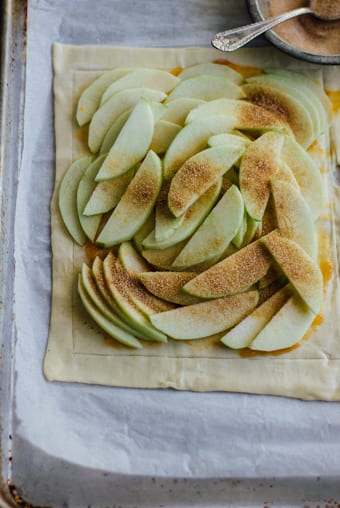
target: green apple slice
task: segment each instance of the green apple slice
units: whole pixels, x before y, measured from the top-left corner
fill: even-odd
[[[162,173],[161,162],[158,156],[154,152],[150,151],[136,173],[97,239],[98,244],[105,247],[109,247],[131,239],[147,219],[150,214],[155,203],[161,187],[162,181]]]
[[[298,183],[293,172],[288,165],[284,161],[280,160],[279,160],[277,168],[275,175],[274,175],[276,180],[282,181],[287,183],[294,187],[297,191],[301,191]]]
[[[251,142],[251,140],[245,136],[238,135],[230,133],[221,133],[223,134],[218,134],[210,137],[207,142],[208,146],[211,147],[226,145],[226,146],[231,145],[235,147],[239,146],[244,152]]]
[[[102,181],[119,176],[129,170],[143,159],[147,152],[151,143],[154,131],[154,117],[150,105],[145,99],[141,98],[133,110],[104,161],[95,180]]]
[[[253,350],[266,351],[271,351],[289,348],[301,341],[310,327],[315,317],[313,313],[304,303],[299,295],[294,295],[289,299],[273,317],[250,344],[249,348]]]
[[[101,101],[101,105],[105,103],[112,95],[122,90],[134,88],[137,82],[139,87],[154,89],[167,93],[171,91],[179,82],[179,78],[169,72],[163,70],[146,68],[144,69],[137,69],[122,77],[111,84],[104,92]]]
[[[116,259],[112,253],[109,253],[103,262],[103,267],[106,283],[112,296],[121,310],[128,319],[132,327],[143,333],[143,337],[146,341],[146,336],[150,341],[167,342],[167,336],[154,328],[150,321],[138,308],[127,291],[127,284],[126,279],[121,275],[125,273],[117,267]]]
[[[254,240],[254,238],[261,236],[262,227],[262,223],[257,221],[256,221],[247,214],[246,215],[246,230],[243,239],[242,246],[245,246]]]
[[[174,216],[169,209],[167,199],[168,201],[168,194],[170,186],[170,182],[166,181],[163,185],[158,197],[155,208],[155,238],[158,243],[170,237],[177,228],[182,224],[184,219],[184,214],[180,217],[174,217]]]
[[[134,244],[139,252],[143,251],[142,243],[145,238],[152,232],[155,227],[155,213],[153,209],[150,214],[146,220],[141,226],[135,235],[134,234],[133,240]]]
[[[257,304],[258,300],[258,291],[251,291],[249,292],[240,294],[206,302],[199,303],[182,307],[172,310],[150,316],[151,321],[154,326],[171,337],[177,340],[186,340],[203,338],[223,331],[233,326],[250,313]]]
[[[216,298],[244,291],[261,279],[267,272],[271,263],[271,257],[262,243],[257,240],[224,259],[199,275],[184,286],[183,290],[189,294],[204,298]]]
[[[242,245],[247,231],[247,225],[248,227],[247,219],[247,215],[248,214],[244,213],[238,229],[233,239],[232,240],[233,245],[238,248],[241,248]]]
[[[202,75],[215,76],[220,76],[228,79],[236,84],[240,84],[243,80],[242,75],[233,69],[225,65],[218,64],[213,62],[207,62],[205,63],[197,64],[186,67],[183,71],[178,74],[178,78],[182,81],[186,79]]]
[[[181,97],[183,98],[176,99],[168,103],[167,104],[167,109],[162,118],[164,120],[183,126],[183,125],[188,114],[192,109],[204,103],[204,101],[200,99],[196,99],[185,97]]]
[[[307,152],[292,139],[287,136],[284,136],[284,141],[281,153],[281,160],[285,162],[292,171],[299,185],[301,192],[307,203],[310,209],[313,220],[317,219],[323,210],[325,202],[325,189],[321,174],[316,164]]]
[[[212,184],[231,168],[234,163],[243,155],[244,149],[237,144],[235,147],[231,145],[217,146],[212,148],[208,148],[189,158],[177,172],[172,179],[168,196],[168,205],[170,210],[176,218],[188,210]]]
[[[89,132],[88,143],[90,150],[94,153],[98,152],[103,142],[105,136],[107,132],[112,125],[123,112],[130,110],[135,107],[138,102],[142,97],[147,100],[151,101],[160,102],[166,97],[166,94],[160,91],[143,88],[135,88],[131,89],[123,90],[117,93],[95,112],[91,120],[89,127]]]
[[[140,254],[145,258],[150,265],[159,270],[171,270],[172,263],[184,246],[187,241],[182,241],[174,245],[164,249],[143,249]]]
[[[196,276],[197,272],[145,272],[139,274],[139,277],[146,289],[156,296],[170,302],[180,305],[189,305],[199,303],[200,299],[189,295],[182,291],[184,284]]]
[[[181,126],[163,119],[160,119],[155,125],[154,132],[151,143],[150,148],[152,150],[158,154],[164,154],[174,139],[181,129]]]
[[[186,212],[183,218],[183,222],[175,230],[171,236],[161,241],[157,241],[155,235],[155,231],[152,231],[142,243],[143,247],[147,249],[165,249],[174,245],[190,237],[208,214],[218,198],[221,188],[222,180],[221,178],[211,186]]]
[[[188,115],[186,120],[186,124],[191,122],[211,115],[224,114],[233,118],[236,129],[259,132],[264,132],[270,130],[275,130],[289,133],[290,129],[287,124],[271,112],[264,108],[250,102],[230,99],[217,99],[203,104],[192,110]]]
[[[223,196],[215,206],[191,238],[173,263],[172,268],[184,268],[196,265],[222,255],[235,235],[241,224],[244,214],[244,205],[242,195],[234,184]]]
[[[87,203],[83,212],[84,215],[88,216],[105,213],[113,209],[119,202],[131,181],[135,173],[135,168],[132,169],[115,178],[97,183]]]
[[[59,187],[58,198],[58,204],[62,219],[67,230],[76,243],[83,245],[86,240],[86,236],[80,224],[77,206],[77,191],[79,183],[85,171],[92,161],[92,157],[87,156],[73,162],[64,175]]]
[[[106,133],[101,146],[99,155],[106,154],[109,152],[117,138],[121,130],[125,124],[131,113],[131,109],[127,109],[129,110],[123,112],[113,123]]]
[[[105,156],[100,156],[88,166],[80,180],[77,191],[77,207],[79,219],[82,228],[87,237],[93,242],[95,238],[98,228],[102,218],[101,214],[90,216],[83,215],[84,209],[96,186],[95,178],[101,166]]]
[[[323,279],[321,271],[317,263],[294,241],[282,236],[275,230],[259,240],[264,244],[275,260],[284,274],[314,314],[318,313],[321,306],[323,295]]]
[[[208,140],[212,135],[229,132],[234,128],[234,121],[224,115],[216,115],[192,122],[183,128],[174,139],[170,145],[165,155],[163,163],[163,171],[165,179],[170,179],[184,163],[187,159],[206,148]]]
[[[88,313],[98,326],[107,333],[113,338],[119,342],[127,346],[135,348],[142,348],[142,345],[138,339],[131,334],[125,331],[118,326],[114,324],[111,320],[104,316],[100,310],[94,304],[88,295],[82,283],[81,276],[79,276],[78,283],[78,293],[83,304]]]
[[[247,149],[241,161],[239,177],[240,181],[240,189],[243,196],[247,212],[254,220],[261,221],[269,199],[270,193],[270,179],[274,176],[277,169],[280,155],[284,139],[281,134],[274,132],[267,132],[252,143]]]
[[[316,259],[317,253],[317,239],[316,230],[309,208],[300,192],[293,186],[286,182],[275,180],[271,180],[271,186],[277,222],[279,230],[282,235],[295,241],[314,259]]]
[[[179,83],[168,96],[166,100],[167,103],[175,99],[182,97],[187,97],[210,101],[219,98],[226,98],[239,99],[244,97],[245,95],[241,88],[227,78],[220,76],[199,75],[179,82]]]
[[[285,303],[291,295],[291,290],[290,292],[287,286],[273,294],[272,296],[258,307],[221,338],[221,342],[226,346],[233,349],[239,349],[248,347],[255,338],[272,318],[280,309]]]
[[[293,96],[266,84],[261,83],[249,83],[242,86],[248,100],[271,111],[275,114],[284,122],[288,123],[293,132],[296,139],[304,148],[308,148],[314,140],[313,122],[309,113],[300,101]]]
[[[101,76],[91,83],[80,96],[77,107],[76,118],[79,126],[82,126],[91,120],[93,115],[99,107],[101,98],[103,93],[110,84],[128,73],[132,70],[128,68],[116,68],[116,69],[104,72]]]

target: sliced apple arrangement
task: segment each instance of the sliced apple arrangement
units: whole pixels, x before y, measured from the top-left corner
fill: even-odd
[[[228,66],[210,62],[187,67],[176,74],[160,69],[120,68],[105,72],[84,91],[79,100],[76,116],[79,126],[88,125],[88,147],[91,154],[74,162],[65,174],[59,188],[59,208],[66,227],[75,242],[81,245],[90,242],[96,245],[100,255],[82,267],[78,280],[79,297],[88,313],[101,329],[125,346],[141,349],[143,341],[194,340],[213,336],[228,348],[271,351],[289,348],[301,340],[321,308],[324,289],[318,258],[317,220],[323,210],[325,198],[320,171],[308,152],[310,145],[330,127],[331,112],[327,97],[321,87],[305,76],[294,72],[273,69],[247,79]]]

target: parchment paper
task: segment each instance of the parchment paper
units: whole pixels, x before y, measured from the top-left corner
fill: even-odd
[[[32,447],[72,462],[100,469],[129,474],[206,477],[223,476],[237,477],[335,475],[340,472],[340,455],[333,451],[339,435],[340,407],[338,403],[305,402],[275,397],[220,393],[200,393],[110,388],[78,384],[49,383],[42,376],[42,363],[48,332],[50,308],[51,280],[50,223],[49,208],[54,178],[54,161],[51,44],[55,42],[124,44],[172,46],[179,45],[208,45],[212,32],[221,29],[219,15],[234,12],[230,2],[206,1],[186,2],[186,16],[182,15],[183,2],[148,1],[138,13],[136,2],[98,1],[94,11],[92,2],[75,1],[31,0],[29,8],[24,150],[19,185],[16,220],[16,314],[17,336],[15,359],[16,434],[32,443]],[[190,30],[184,20],[191,19]],[[149,18],[154,7],[154,18]]]

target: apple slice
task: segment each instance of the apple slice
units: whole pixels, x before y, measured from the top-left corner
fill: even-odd
[[[125,124],[131,113],[131,109],[127,109],[129,110],[123,112],[113,123],[106,133],[101,146],[99,154],[101,155],[106,154],[109,152],[117,138],[121,130]]]
[[[138,163],[143,159],[147,152],[152,140],[154,131],[154,117],[150,106],[148,102],[141,98],[133,110],[104,161],[96,177],[96,181],[101,181],[120,176]]]
[[[266,325],[285,303],[291,295],[288,285],[275,293],[268,299],[258,307],[221,338],[221,342],[226,346],[233,349],[239,349],[248,347],[250,344]]]
[[[266,84],[252,83],[244,84],[242,88],[245,93],[248,100],[271,111],[275,114],[284,122],[288,123],[294,134],[296,139],[304,148],[308,148],[314,140],[313,123],[309,113],[299,100],[288,94]]]
[[[176,309],[150,316],[151,321],[154,326],[171,337],[177,340],[186,340],[203,338],[225,330],[233,326],[250,313],[257,306],[258,296],[258,291],[251,291],[249,292],[214,300],[181,307]]]
[[[276,215],[277,222],[279,230],[282,235],[295,241],[314,259],[316,259],[317,253],[317,239],[316,230],[309,208],[300,192],[293,186],[286,182],[275,180],[271,180],[271,185]]]
[[[207,62],[205,63],[197,64],[187,67],[182,71],[178,74],[178,78],[182,81],[186,79],[202,75],[215,76],[219,76],[224,77],[228,79],[236,84],[240,84],[243,80],[242,75],[230,67],[212,62]]]
[[[117,267],[116,259],[112,253],[109,253],[103,262],[103,269],[106,283],[111,294],[118,306],[128,319],[132,327],[136,329],[137,332],[141,331],[145,340],[147,338],[152,341],[163,342],[167,342],[167,336],[154,328],[147,317],[139,310],[131,298],[127,291],[127,284],[125,278],[121,275],[125,273]]]
[[[176,269],[193,266],[208,261],[213,258],[221,256],[235,235],[239,228],[244,215],[244,205],[242,195],[234,184],[223,196],[215,206],[191,238],[173,263],[172,267]]]
[[[150,214],[146,220],[141,226],[135,235],[134,234],[133,240],[134,244],[139,252],[143,251],[142,243],[145,238],[152,232],[155,227],[155,214],[153,209]]]
[[[105,213],[113,209],[119,202],[126,189],[130,183],[135,173],[135,168],[130,169],[130,170],[115,178],[97,183],[87,203],[83,212],[84,216],[88,216]]]
[[[259,240],[265,245],[285,275],[314,314],[318,313],[321,306],[323,295],[323,280],[321,270],[315,261],[294,241],[282,236],[276,230],[263,237]]]
[[[101,101],[101,105],[105,103],[112,95],[122,90],[134,88],[137,82],[139,87],[141,87],[159,90],[166,93],[170,92],[179,82],[179,78],[175,76],[171,73],[164,70],[146,68],[144,69],[137,69],[115,81],[107,88],[103,94]]]
[[[275,179],[281,181],[285,182],[289,184],[294,187],[297,191],[301,191],[298,183],[293,172],[290,168],[284,161],[280,160],[279,161],[278,166],[275,175]]]
[[[183,222],[175,230],[172,235],[161,241],[157,241],[155,235],[155,230],[142,242],[143,247],[147,249],[165,249],[174,245],[190,237],[208,214],[218,198],[221,189],[222,179],[220,178],[188,209],[183,218]]]
[[[67,230],[76,243],[82,245],[86,242],[86,237],[80,223],[77,207],[77,191],[79,183],[85,171],[92,161],[92,157],[87,156],[73,162],[64,175],[59,187],[58,198],[58,204],[62,219]]]
[[[163,165],[163,173],[165,179],[170,179],[184,163],[189,158],[207,147],[208,140],[212,135],[229,132],[234,128],[234,121],[224,115],[216,115],[192,122],[183,128],[174,139],[170,145],[165,155]]]
[[[143,249],[140,254],[147,260],[150,265],[159,270],[171,270],[172,263],[184,246],[187,241],[182,241],[174,245],[164,249]]]
[[[167,108],[162,118],[163,120],[167,121],[183,126],[186,118],[189,112],[194,108],[205,102],[200,99],[196,99],[185,97],[181,97],[183,98],[176,99],[166,104]]]
[[[231,133],[223,133],[212,136],[208,139],[207,143],[209,147],[213,147],[227,145],[225,146],[231,145],[235,147],[239,146],[244,152],[251,142],[251,141],[248,137]]]
[[[245,95],[241,88],[227,78],[220,76],[216,76],[200,75],[180,81],[170,94],[166,100],[166,103],[181,97],[186,97],[199,99],[209,101],[219,98],[223,98],[239,99],[244,97]]]
[[[182,291],[183,285],[197,275],[195,272],[145,272],[139,274],[139,277],[146,289],[156,296],[170,302],[180,305],[189,305],[197,303],[201,300],[200,299],[189,295]]]
[[[97,243],[102,246],[107,247],[121,243],[132,238],[149,216],[155,203],[162,184],[162,173],[161,162],[158,156],[154,152],[150,151],[146,157],[130,183],[97,239]]]
[[[87,237],[93,242],[95,238],[98,228],[102,218],[100,214],[91,216],[87,216],[83,214],[86,205],[96,186],[95,178],[101,166],[105,156],[100,156],[88,166],[80,180],[77,191],[77,207],[79,219],[82,228]]]
[[[163,185],[158,197],[155,208],[155,238],[158,243],[170,237],[174,232],[183,222],[184,218],[184,214],[180,217],[174,217],[174,216],[169,209],[167,201],[168,199],[168,194],[170,186],[170,182],[166,181]]]
[[[243,243],[247,230],[247,215],[248,214],[244,213],[238,229],[233,239],[232,240],[233,245],[239,249],[240,249]]]
[[[299,185],[301,192],[307,203],[310,209],[313,220],[317,219],[323,210],[325,202],[325,189],[321,174],[317,166],[309,154],[291,138],[284,136],[284,141],[280,157],[289,167],[292,171]]]
[[[158,154],[161,154],[165,153],[175,137],[179,132],[181,130],[181,126],[163,119],[160,119],[155,125],[154,132],[150,147],[151,150]]]
[[[142,348],[142,345],[138,339],[131,334],[125,331],[116,325],[110,320],[105,317],[100,310],[94,304],[88,295],[82,283],[81,276],[79,276],[78,283],[78,293],[83,304],[88,313],[98,326],[116,340],[121,343],[127,346],[135,348]]]
[[[110,84],[128,73],[132,69],[126,68],[116,68],[116,69],[105,72],[88,86],[81,95],[78,102],[76,116],[79,126],[82,126],[91,120],[93,115],[99,107],[101,98],[103,93]]]
[[[250,102],[230,99],[217,99],[203,104],[192,110],[188,115],[186,121],[187,124],[191,122],[211,115],[224,114],[233,118],[236,129],[259,132],[263,131],[274,130],[287,133],[291,132],[289,126],[277,116],[270,111],[264,108]]]
[[[223,296],[241,292],[246,290],[264,276],[270,267],[271,261],[271,257],[262,243],[257,240],[231,255],[197,276],[197,277],[185,284],[183,290],[189,294],[204,298],[218,298]]]
[[[202,196],[207,189],[217,180],[232,167],[233,164],[242,156],[244,149],[237,144],[234,146],[231,144],[206,149],[188,159],[172,178],[168,196],[168,207],[175,217],[179,217]]]
[[[304,303],[300,296],[296,294],[289,299],[273,317],[250,344],[249,348],[253,350],[266,351],[271,351],[290,348],[301,340],[310,327],[315,317],[313,313]]]
[[[260,137],[248,147],[241,161],[239,176],[240,184],[240,189],[244,199],[246,209],[249,215],[256,221],[261,221],[269,199],[270,193],[270,179],[274,176],[277,169],[280,155],[284,139],[282,134],[274,132],[267,132]]]
[[[108,130],[121,114],[135,107],[138,102],[142,97],[146,100],[160,102],[166,97],[166,94],[160,91],[143,88],[132,88],[117,93],[95,112],[91,120],[89,127],[89,134],[88,141],[89,149],[94,153],[98,152],[103,142],[105,136]]]
[[[245,246],[250,243],[255,239],[253,238],[259,238],[257,237],[261,236],[262,230],[262,223],[257,221],[256,221],[247,214],[246,215],[246,230],[245,234],[243,238],[242,246]]]

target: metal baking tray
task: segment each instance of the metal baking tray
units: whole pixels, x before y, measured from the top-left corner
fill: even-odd
[[[23,141],[23,122],[26,57],[25,53],[27,13],[27,0],[2,0],[1,5],[1,83],[0,110],[1,114],[0,149],[0,211],[0,277],[1,375],[1,455],[0,504],[1,508],[18,506],[28,508],[39,507],[101,508],[110,507],[115,508],[192,507],[203,506],[211,508],[239,506],[284,507],[324,507],[335,508],[340,506],[340,476],[326,476],[278,478],[273,477],[259,478],[167,478],[144,476],[127,476],[85,468],[56,458],[27,445],[21,456],[12,456],[12,437],[16,417],[13,387],[15,383],[14,348],[16,337],[14,310],[14,222],[17,185]],[[219,26],[209,26],[212,32],[250,21],[246,11],[239,1],[223,0],[223,13],[232,13],[235,6],[236,17],[223,20]],[[339,444],[334,442],[334,453],[340,453]],[[214,1],[215,8],[218,2]]]

